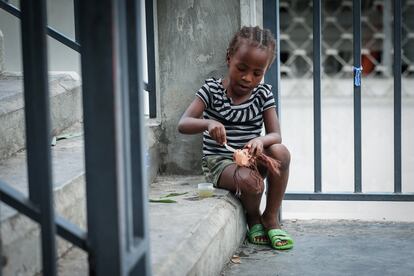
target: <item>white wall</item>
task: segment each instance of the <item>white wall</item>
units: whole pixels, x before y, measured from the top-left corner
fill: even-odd
[[[362,192],[392,192],[394,179],[393,104],[393,80],[365,79],[362,84]],[[354,177],[353,102],[353,91],[352,80],[339,80],[331,79],[322,81],[322,190],[330,192],[353,191]],[[280,105],[282,132],[283,141],[291,151],[292,159],[288,191],[313,191],[314,180],[313,123],[313,115],[312,80],[288,79],[281,79],[281,101]],[[284,201],[284,217],[297,218],[358,218],[363,219],[414,220],[414,213],[409,211],[414,209],[414,203],[399,203],[385,202],[381,203],[365,202],[308,202]],[[402,132],[402,182],[403,192],[414,192],[414,81],[403,79]]]
[[[3,33],[4,37],[4,46],[5,50],[4,57],[4,66],[5,71],[14,71],[21,72],[22,68],[21,49],[21,41],[20,20],[0,9],[0,29]],[[48,25],[72,39],[74,39],[74,26],[73,5],[73,1],[61,0],[47,0],[47,15]],[[48,40],[48,49],[49,71],[74,71],[78,73],[80,72],[80,58],[78,53],[49,37]],[[12,0],[10,3],[17,6],[18,1]]]

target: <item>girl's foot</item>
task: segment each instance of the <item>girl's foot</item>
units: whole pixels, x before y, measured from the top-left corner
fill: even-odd
[[[249,242],[253,244],[264,245],[265,245],[269,244],[269,240],[268,236],[264,230],[264,228],[262,224],[256,224],[251,227],[249,227],[249,230],[247,234]]]
[[[285,250],[290,249],[292,248],[294,243],[293,240],[286,231],[279,229],[272,229],[267,232],[270,240],[270,244],[274,249],[281,250]]]
[[[287,246],[289,243],[289,241],[284,239],[278,238],[277,239],[273,232],[273,234],[269,234],[269,231],[276,230],[284,231],[281,228],[281,227],[275,218],[277,217],[275,215],[273,219],[275,221],[271,222],[267,222],[269,221],[265,219],[267,218],[262,217],[262,224],[265,230],[265,232],[270,240],[269,241],[271,244],[273,248],[278,249],[278,248]]]

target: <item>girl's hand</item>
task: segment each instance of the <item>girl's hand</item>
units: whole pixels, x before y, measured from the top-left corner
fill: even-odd
[[[249,153],[253,156],[257,156],[263,153],[264,148],[263,143],[259,138],[257,138],[250,140],[245,146],[245,148],[249,149]]]
[[[226,144],[226,131],[224,125],[219,122],[212,120],[211,121],[208,125],[208,131],[211,138],[221,145],[223,145],[225,142]]]

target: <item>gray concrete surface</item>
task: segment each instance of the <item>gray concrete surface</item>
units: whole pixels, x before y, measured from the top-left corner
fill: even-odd
[[[217,275],[244,238],[246,227],[241,206],[237,200],[226,191],[216,189],[214,197],[201,199],[197,195],[197,183],[204,182],[203,177],[172,177],[160,178],[151,185],[150,198],[158,198],[171,192],[184,193],[188,194],[175,197],[176,203],[150,203],[150,229],[152,266],[154,275]]]
[[[171,193],[186,193],[178,196],[168,197],[177,203],[150,203],[149,209],[150,231],[150,246],[153,275],[218,275],[223,267],[244,239],[246,228],[241,206],[237,200],[225,190],[216,190],[214,197],[201,199],[197,195],[196,184],[204,181],[203,177],[197,176],[170,176],[158,178],[151,186],[150,193],[150,199],[158,199]],[[73,270],[78,275],[87,275],[88,266],[86,261],[87,255],[79,249],[73,248],[59,260],[59,269],[60,275],[73,275]]]
[[[85,199],[84,179],[83,148],[82,138],[76,138],[58,141],[56,146],[52,147],[53,178],[54,190],[54,200],[57,214],[63,217],[84,229],[86,224]],[[6,265],[3,268],[3,275],[33,275],[40,270],[40,259],[41,261],[39,229],[38,225],[23,215],[18,213],[13,209],[0,202],[0,235],[2,247],[2,253],[5,258]],[[26,160],[25,152],[21,152],[8,160],[0,161],[0,179],[19,191],[27,195],[27,183]],[[68,243],[61,239],[58,239],[58,256],[63,254],[72,246]]]
[[[296,221],[285,221],[283,226],[293,237],[296,243],[295,247],[289,251],[276,251],[267,246],[257,246],[245,243],[234,254],[240,257],[240,264],[230,262],[222,272],[222,276],[240,275],[286,276],[319,275],[365,275],[369,276],[386,275],[392,275],[405,276],[414,275],[414,223],[352,221],[340,220],[300,220]],[[237,257],[232,260],[237,262]]]
[[[164,146],[161,151],[163,160],[162,171],[171,174],[190,174],[201,173],[201,135],[180,135],[176,129],[177,123],[183,112],[195,97],[196,91],[203,85],[206,78],[223,76],[226,68],[225,56],[228,43],[234,33],[240,27],[240,0],[221,1],[217,0],[209,1],[181,1],[157,0],[158,18],[159,74],[161,113],[161,118],[164,131],[160,141]]]
[[[21,75],[6,74],[0,75],[0,160],[8,157],[25,147],[25,131],[24,110],[23,79]],[[72,73],[58,73],[49,75],[50,111],[51,115],[52,133],[56,135],[77,122],[81,121],[82,117],[81,94],[81,86],[78,75]]]

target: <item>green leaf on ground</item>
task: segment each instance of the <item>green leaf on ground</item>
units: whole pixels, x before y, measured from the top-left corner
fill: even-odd
[[[155,203],[177,203],[177,201],[169,199],[151,199],[148,201]]]
[[[82,133],[68,133],[70,134],[65,134],[57,136],[56,135],[56,140],[58,141],[60,140],[73,138],[82,136]]]
[[[183,195],[188,193],[189,192],[185,192],[181,193],[171,193],[160,197],[163,198],[171,197]]]

